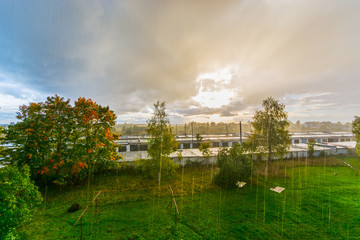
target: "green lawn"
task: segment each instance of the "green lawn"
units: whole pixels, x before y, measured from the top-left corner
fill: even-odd
[[[87,204],[100,190],[117,190],[130,188],[131,190],[100,194],[97,207],[102,214],[94,214],[96,208],[92,203],[84,215],[83,232],[85,239],[255,239],[360,239],[360,179],[356,170],[340,163],[344,160],[356,167],[360,167],[360,158],[345,158],[343,159],[317,159],[307,162],[300,160],[272,163],[271,173],[267,180],[262,173],[264,167],[259,163],[251,181],[241,189],[223,190],[211,185],[211,167],[186,167],[178,170],[176,179],[162,182],[162,188],[140,189],[158,185],[155,181],[145,180],[136,175],[130,175],[119,172],[95,177],[90,186],[86,186],[64,190],[60,193],[56,190],[43,191],[46,201],[37,212],[33,221],[18,230],[23,239],[80,239],[80,225],[73,226],[81,212]],[[169,206],[171,194],[168,185],[172,186],[180,213],[175,227],[174,209],[173,205]],[[67,208],[74,202],[82,203],[83,209],[74,213],[66,213]],[[283,186],[286,190],[280,194],[270,191],[270,187]]]

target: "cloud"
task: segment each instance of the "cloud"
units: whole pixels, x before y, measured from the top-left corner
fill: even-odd
[[[36,93],[58,93],[74,100],[80,96],[91,97],[100,104],[108,105],[120,115],[134,115],[143,111],[158,99],[167,101],[169,109],[185,116],[219,114],[226,116],[236,116],[238,112],[251,107],[256,107],[268,96],[279,98],[292,94],[310,94],[320,92],[333,92],[333,96],[318,96],[333,107],[354,102],[359,102],[360,98],[355,89],[359,89],[360,61],[360,49],[358,45],[360,38],[360,3],[356,1],[214,1],[145,1],[36,1],[26,2],[4,1],[0,4],[0,66],[7,72],[16,72],[14,81]],[[227,105],[220,108],[207,108],[193,100],[200,90],[199,76],[207,76],[206,90],[215,89],[218,76],[206,74],[220,71],[232,65],[231,75],[222,86],[235,94]],[[7,88],[6,93],[15,96],[17,91]],[[348,112],[347,118],[355,114]]]
[[[16,121],[16,113],[18,110],[20,105],[28,104],[30,102],[35,102],[44,101],[46,97],[45,93],[33,90],[26,85],[20,82],[16,82],[12,80],[17,77],[15,76],[0,70],[0,122],[12,122]]]

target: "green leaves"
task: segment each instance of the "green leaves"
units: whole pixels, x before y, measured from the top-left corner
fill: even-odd
[[[25,164],[29,165],[31,170],[32,176],[39,183],[54,183],[59,185],[70,184],[76,184],[86,177],[92,171],[98,171],[105,168],[120,157],[115,151],[116,147],[113,141],[113,136],[110,130],[115,124],[116,115],[107,107],[103,107],[94,102],[90,99],[80,98],[71,107],[69,99],[65,100],[63,97],[55,96],[47,98],[47,101],[38,103],[32,103],[28,106],[21,106],[18,115],[19,123],[10,126],[6,137],[9,142],[14,144],[16,148],[10,152],[10,157],[6,160],[13,164],[21,166]]]
[[[251,158],[242,151],[240,144],[236,143],[230,148],[224,148],[219,151],[217,158],[217,164],[221,171],[215,176],[214,181],[219,186],[227,188],[232,188],[236,187],[237,181],[242,181],[246,182],[251,175]]]
[[[274,98],[270,97],[263,101],[264,110],[256,111],[251,124],[253,128],[253,131],[248,141],[252,143],[255,146],[257,146],[257,151],[262,152],[268,152],[268,160],[272,159],[272,151],[281,156],[286,153],[290,145],[290,138],[288,129],[289,125],[287,118],[287,113],[283,110],[285,109],[285,105],[278,103]]]
[[[159,179],[159,183],[160,181],[161,175],[166,176],[170,176],[174,174],[176,166],[169,157],[170,154],[176,150],[178,144],[172,132],[166,112],[165,102],[160,103],[158,100],[154,105],[154,113],[151,119],[147,120],[148,126],[147,132],[151,138],[149,142],[148,152],[150,159],[148,163],[143,163],[147,166],[147,170],[143,172],[151,177],[155,177],[158,172]]]
[[[355,117],[355,118],[352,123],[353,128],[352,131],[354,133],[356,142],[357,142],[356,149],[357,154],[360,156],[360,117],[356,116]]]
[[[211,153],[210,149],[211,145],[210,142],[204,142],[200,143],[199,149],[202,154],[205,158],[210,157]]]
[[[308,151],[311,158],[314,154],[314,150],[315,152],[314,147],[316,142],[313,140],[309,140],[308,145]]]
[[[30,220],[36,206],[41,203],[42,199],[41,195],[38,191],[37,187],[30,181],[29,167],[25,166],[19,169],[13,166],[7,166],[0,169],[0,239],[4,239],[18,226],[25,222]]]
[[[0,158],[4,157],[5,153],[4,152],[4,148],[5,147],[1,146],[3,144],[5,137],[5,131],[4,127],[0,126],[0,154]]]

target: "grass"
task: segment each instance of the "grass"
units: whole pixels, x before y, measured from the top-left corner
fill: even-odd
[[[211,167],[202,167],[196,166],[180,168],[175,179],[164,181],[161,188],[143,189],[156,186],[158,182],[146,180],[135,174],[125,174],[121,171],[95,177],[90,185],[64,190],[60,193],[55,189],[43,192],[45,200],[32,221],[18,230],[23,239],[69,239],[80,238],[80,225],[73,226],[81,212],[66,213],[67,208],[74,202],[80,203],[84,208],[100,190],[119,190],[114,192],[100,194],[97,207],[102,214],[95,214],[95,204],[90,205],[83,219],[83,232],[85,239],[256,239],[357,239],[360,234],[360,179],[357,172],[360,162],[359,158],[327,158],[307,160],[281,161],[271,163],[268,178],[264,177],[264,165],[258,162],[250,182],[241,189],[223,190],[211,184]],[[168,185],[172,186],[180,213],[175,227],[174,208],[171,204],[171,195]],[[268,190],[277,186],[285,187],[285,191],[280,194]],[[355,169],[345,166],[342,161],[350,163]],[[124,191],[120,189],[131,189]]]

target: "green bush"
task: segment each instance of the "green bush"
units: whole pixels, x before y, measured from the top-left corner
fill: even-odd
[[[142,159],[136,161],[136,165],[142,175],[146,178],[154,179],[159,177],[160,169],[160,160],[148,159]],[[161,177],[165,179],[175,175],[175,172],[179,165],[173,162],[173,160],[169,157],[162,157],[161,162]]]
[[[204,165],[206,164],[205,160],[200,160],[198,159],[194,161],[187,159],[189,160],[186,160],[185,164],[186,166],[199,168]]]
[[[308,145],[308,152],[310,157],[313,157],[315,152],[315,148],[314,147],[316,142],[313,140],[309,140]]]
[[[252,168],[251,157],[245,154],[242,150],[240,144],[235,144],[230,148],[224,148],[219,151],[217,158],[217,165],[221,170],[215,175],[214,179],[214,183],[219,186],[226,188],[232,188],[236,187],[237,181],[242,181],[246,182],[251,175]]]
[[[29,167],[25,166],[19,169],[14,166],[7,166],[0,169],[0,239],[15,239],[16,237],[15,228],[30,220],[32,215],[34,212],[34,207],[38,205],[43,200],[37,188],[30,180],[30,172]]]

